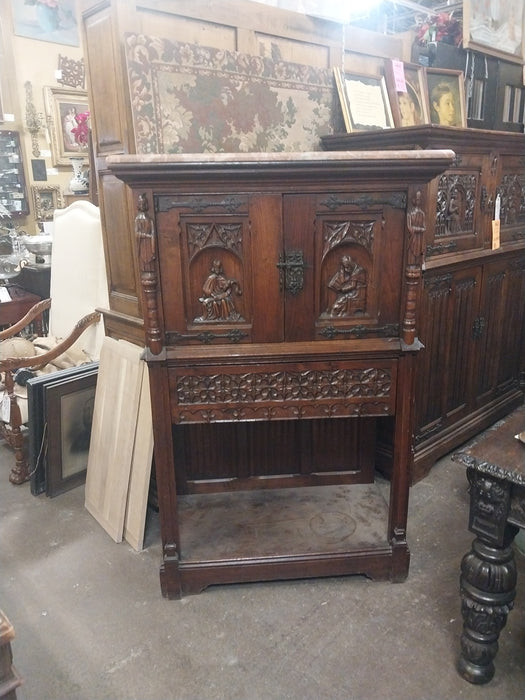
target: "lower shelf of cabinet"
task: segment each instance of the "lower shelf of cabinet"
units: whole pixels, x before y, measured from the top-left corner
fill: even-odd
[[[278,489],[186,496],[179,497],[179,522],[181,545],[180,559],[165,558],[161,571],[161,582],[164,595],[175,599],[185,594],[196,593],[213,584],[356,574],[363,574],[375,579],[403,580],[408,573],[409,555],[406,545],[391,547],[387,534],[388,520],[387,483]]]

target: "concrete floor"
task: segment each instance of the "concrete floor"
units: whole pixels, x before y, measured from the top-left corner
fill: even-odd
[[[516,605],[501,636],[495,678],[486,686],[472,686],[457,675],[455,664],[462,625],[458,590],[459,564],[473,537],[467,530],[468,499],[464,469],[447,458],[441,460],[426,479],[411,488],[409,535],[412,557],[409,579],[401,584],[382,583],[354,577],[213,587],[199,595],[172,602],[161,597],[158,574],[161,553],[157,514],[148,513],[145,550],[138,554],[126,543],[116,544],[84,508],[83,486],[52,499],[32,496],[28,484],[16,487],[7,482],[13,453],[0,443],[0,606],[16,630],[12,646],[15,664],[24,681],[17,694],[19,700],[489,700],[524,698],[525,689],[525,584],[518,587]],[[525,557],[517,552],[518,577],[525,574]]]

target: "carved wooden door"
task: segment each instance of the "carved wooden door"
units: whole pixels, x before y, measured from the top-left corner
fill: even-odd
[[[480,153],[462,154],[457,157],[456,165],[437,178],[431,183],[428,201],[435,203],[435,212],[431,212],[428,218],[426,258],[429,260],[439,255],[463,252],[484,248],[484,232],[492,215],[493,199],[491,191],[491,179],[495,173],[495,165],[494,160]]]
[[[404,255],[402,236],[392,234],[404,225],[405,195],[393,191],[373,195],[344,191],[330,194],[264,195],[253,194],[185,196],[158,196],[156,215],[159,245],[160,277],[164,298],[179,300],[165,307],[168,345],[281,342],[360,338],[371,336],[398,336],[401,301],[400,285],[390,283],[401,278]]]
[[[523,316],[525,305],[525,256],[518,258],[496,260],[484,265],[480,309],[477,319],[479,333],[476,338],[476,351],[474,355],[476,359],[476,380],[474,385],[475,407],[480,406],[490,400],[496,400],[507,391],[519,388],[519,356],[515,349],[520,346],[523,333]]]
[[[478,314],[482,271],[482,266],[471,266],[458,270],[439,270],[425,274],[423,300],[427,312],[421,320],[421,339],[425,347],[420,353],[417,380],[421,388],[417,396],[417,414],[416,441],[420,443],[430,438],[463,415],[467,414],[471,407],[476,347],[476,338],[482,331]]]

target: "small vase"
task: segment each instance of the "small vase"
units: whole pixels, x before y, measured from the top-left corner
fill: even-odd
[[[80,157],[71,157],[70,159],[73,169],[73,176],[70,181],[69,186],[72,193],[77,194],[87,194],[89,190],[89,182],[87,177],[82,171],[84,158]]]

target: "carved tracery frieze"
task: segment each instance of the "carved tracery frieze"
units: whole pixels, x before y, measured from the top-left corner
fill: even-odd
[[[176,389],[178,405],[211,404],[280,401],[286,402],[334,399],[338,400],[380,397],[389,397],[392,390],[392,375],[389,369],[382,368],[367,368],[363,369],[311,370],[303,371],[249,372],[240,374],[186,375],[178,377]]]
[[[371,254],[374,237],[374,229],[375,221],[358,221],[345,220],[336,222],[326,221],[323,222],[323,252],[322,257],[324,259],[328,252],[337,246],[343,243],[353,243],[362,246]]]
[[[448,296],[451,293],[452,277],[451,273],[434,277],[429,277],[424,279],[424,286],[430,298],[434,300],[439,298]]]
[[[469,174],[444,174],[439,181],[436,210],[435,238],[453,236],[468,232],[473,232],[474,224],[474,212],[476,201],[476,192],[478,180],[477,175]]]
[[[186,229],[190,260],[203,249],[209,247],[221,247],[236,253],[240,258],[242,254],[242,236],[243,228],[242,223],[235,223],[208,222],[204,223],[187,223]]]

